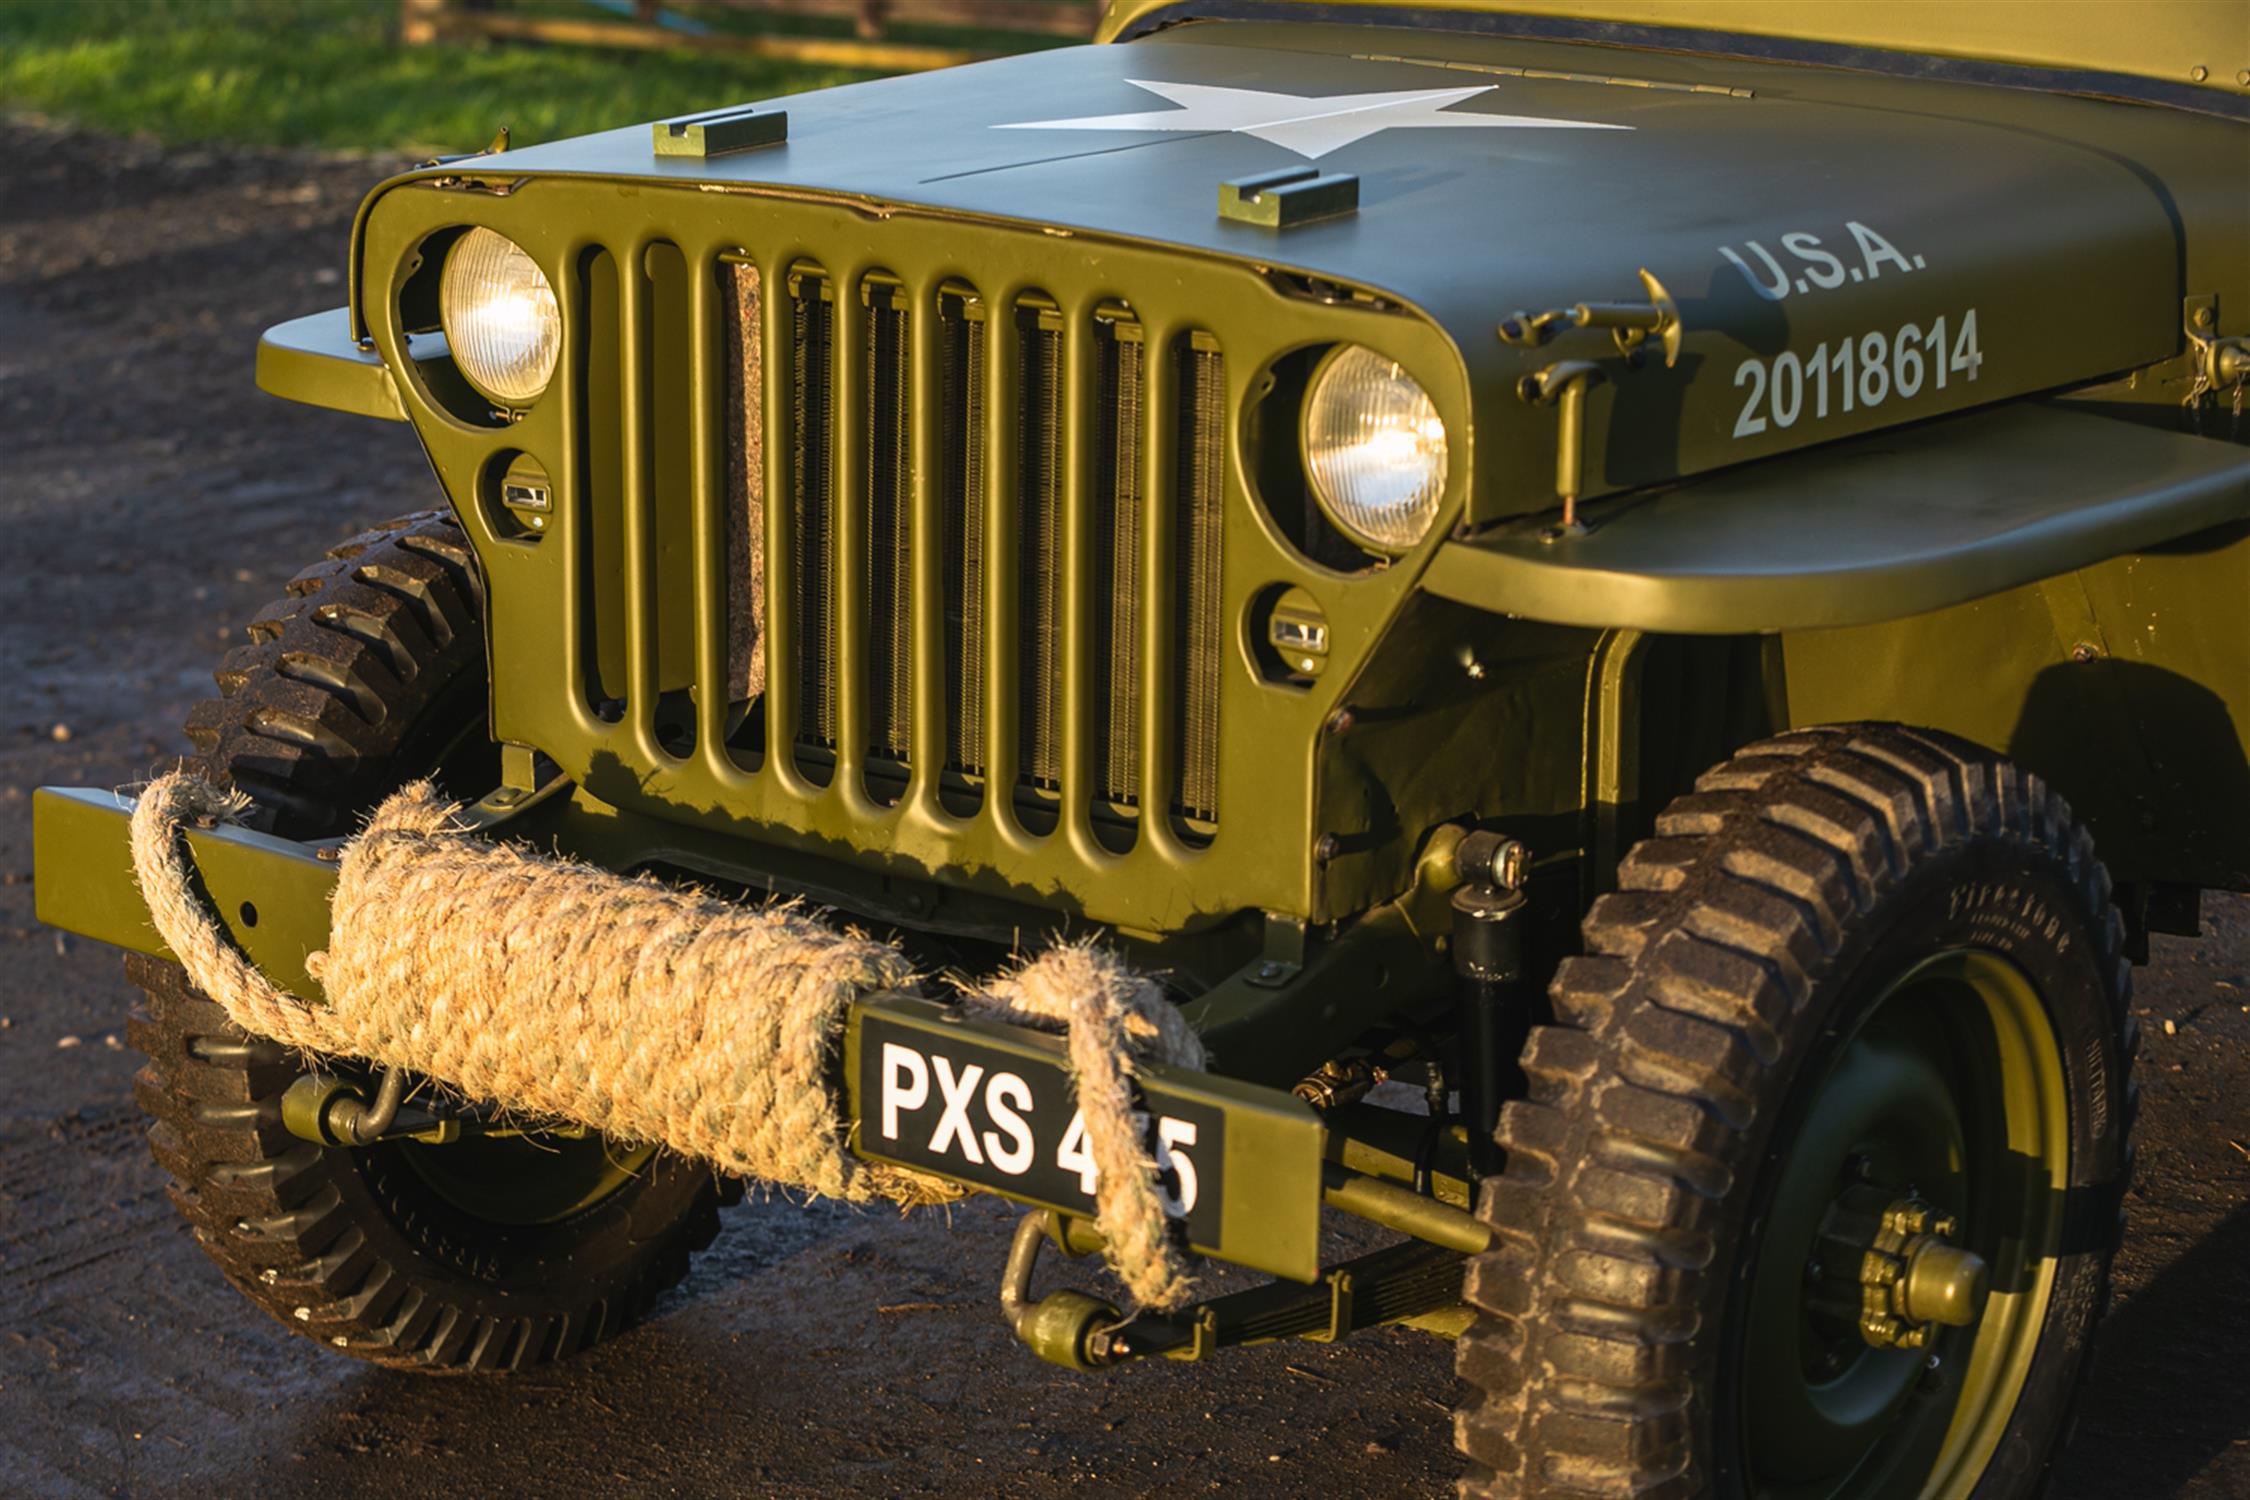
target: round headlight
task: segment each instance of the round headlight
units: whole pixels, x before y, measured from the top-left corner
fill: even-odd
[[[561,344],[560,308],[545,274],[519,246],[491,229],[475,228],[462,235],[449,249],[440,284],[440,318],[457,368],[485,395],[503,404],[522,405],[537,397],[547,386],[558,360]]]
[[[1427,393],[1394,361],[1362,346],[1344,345],[1332,352],[1315,372],[1306,400],[1302,439],[1307,469],[1315,495],[1334,521],[1356,539],[1382,551],[1401,552],[1420,542],[1434,521],[1447,478],[1448,448],[1445,427]]]

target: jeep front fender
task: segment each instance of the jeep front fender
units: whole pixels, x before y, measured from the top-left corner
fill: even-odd
[[[1726,470],[1665,489],[1598,500],[1581,512],[1591,525],[1582,536],[1550,537],[1551,517],[1517,518],[1441,548],[1424,574],[1423,587],[1442,597],[1507,614],[1565,625],[1692,634],[1757,634],[1879,623],[1959,604],[2250,516],[2250,450],[2227,442],[2146,426],[2062,402],[2031,402],[1905,427]]]
[[[267,330],[258,342],[255,383],[269,394],[335,410],[394,421],[406,421],[406,413],[392,373],[372,346],[363,346],[354,339],[349,308],[337,308],[285,322]]]

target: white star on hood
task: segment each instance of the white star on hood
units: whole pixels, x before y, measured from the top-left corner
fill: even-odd
[[[1247,134],[1314,160],[1381,131],[1396,128],[1532,128],[1626,130],[1631,126],[1505,114],[1445,113],[1448,107],[1492,91],[1494,85],[1328,96],[1308,96],[1215,86],[1139,80],[1125,80],[1182,107],[1093,117],[1001,124],[996,129],[1147,131]]]

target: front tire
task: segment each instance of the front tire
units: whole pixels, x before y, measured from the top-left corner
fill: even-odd
[[[1924,1495],[1992,1500],[2036,1494],[2062,1439],[2109,1283],[2133,1110],[2128,971],[2107,875],[2064,802],[2019,767],[1948,735],[1874,725],[1797,732],[1748,748],[1671,806],[1585,920],[1586,956],[1565,962],[1552,989],[1558,1025],[1536,1029],[1525,1053],[1532,1097],[1506,1105],[1498,1134],[1508,1165],[1482,1192],[1494,1246],[1471,1262],[1466,1293],[1480,1317],[1460,1345],[1459,1370],[1475,1389],[1456,1422],[1470,1496],[1723,1496],[1730,1500],[1865,1500]],[[1983,1265],[1992,1293],[1979,1301],[1965,1272],[1954,1292],[1976,1308],[1964,1327],[1886,1312],[1908,1239],[1927,1265]],[[1951,1236],[1891,1233],[1914,1221]]]
[[[302,1067],[291,1050],[243,1032],[173,964],[133,955],[127,969],[148,1000],[129,1033],[148,1060],[134,1082],[156,1160],[172,1178],[170,1196],[208,1254],[250,1300],[296,1331],[375,1363],[431,1371],[515,1369],[565,1356],[627,1328],[716,1233],[718,1187],[708,1169],[663,1152],[628,1151],[592,1135],[469,1139],[440,1146],[398,1140],[360,1149],[316,1146],[283,1128],[280,1098]],[[481,586],[465,539],[448,517],[424,513],[355,537],[292,581],[285,598],[261,612],[216,673],[221,695],[197,707],[187,726],[207,780],[248,793],[250,824],[295,839],[342,835],[394,788],[427,774],[467,797],[490,787]]]

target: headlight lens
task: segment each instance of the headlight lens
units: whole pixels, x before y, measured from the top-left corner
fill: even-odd
[[[1314,493],[1336,522],[1358,540],[1384,551],[1405,551],[1421,541],[1434,521],[1447,478],[1448,446],[1444,425],[1427,393],[1394,361],[1362,346],[1344,345],[1327,357],[1316,372],[1307,397],[1302,433],[1305,458]]]
[[[440,316],[452,354],[460,371],[487,396],[506,404],[526,404],[547,388],[562,347],[559,306],[545,274],[517,244],[490,229],[473,228],[459,238],[449,250],[440,285]]]

